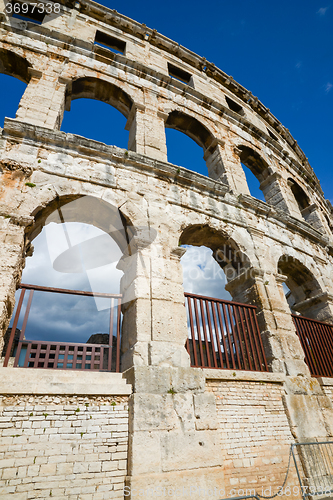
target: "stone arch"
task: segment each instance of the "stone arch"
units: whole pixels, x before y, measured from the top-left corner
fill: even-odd
[[[259,181],[261,183],[267,178],[269,174],[268,170],[269,166],[267,162],[263,157],[263,156],[253,149],[248,146],[244,145],[237,145],[236,151],[239,156],[241,163],[242,163],[251,170],[251,171]]]
[[[191,225],[184,229],[180,237],[179,243],[182,245],[203,246],[210,248],[213,252],[213,256],[219,265],[223,270],[226,276],[228,282],[232,280],[250,267],[250,261],[248,257],[241,249],[235,240],[229,237],[225,232],[214,229],[207,224],[205,225]]]
[[[7,75],[12,76],[28,84],[30,79],[29,68],[32,68],[32,66],[27,60],[27,59],[13,52],[3,48],[0,48],[0,72]]]
[[[310,201],[308,196],[304,190],[294,179],[288,177],[287,181],[290,188],[293,194],[298,206],[301,213],[305,209],[310,206]]]
[[[183,133],[189,137],[202,148],[204,153],[203,157],[206,163],[208,172],[208,176],[214,179],[220,179],[225,174],[225,170],[222,158],[221,151],[223,143],[217,139],[211,130],[207,126],[202,124],[199,120],[187,112],[185,112],[178,110],[172,110],[169,114],[165,123],[166,128],[172,128]]]
[[[57,196],[38,206],[31,212],[34,222],[26,230],[24,237],[24,244],[19,246],[21,253],[23,247],[23,253],[20,257],[23,268],[25,257],[32,255],[33,248],[31,244],[45,226],[51,223],[61,224],[65,222],[78,222],[97,227],[112,238],[119,248],[122,254],[121,259],[125,259],[136,251],[135,245],[132,241],[136,234],[136,230],[128,217],[115,205],[104,200],[97,196],[80,194],[65,194],[61,196]],[[100,235],[84,241],[84,263],[93,263],[90,267],[85,267],[86,271],[97,268],[114,262],[114,253],[107,254],[110,250],[110,245],[106,244],[105,235]],[[55,270],[66,273],[73,273],[82,272],[81,266],[75,264],[80,253],[77,245],[70,245],[70,241],[66,240],[69,244],[67,249],[62,249],[53,256],[49,246],[51,260]],[[12,304],[12,308],[8,308],[8,315],[4,323],[4,332],[7,329],[14,306],[14,289],[9,300]],[[21,279],[21,272],[15,274],[14,278],[17,290]],[[119,270],[123,270],[120,265]]]
[[[135,228],[127,216],[114,205],[95,196],[79,194],[68,195],[58,196],[42,208],[36,208],[31,215],[34,217],[34,224],[28,228],[26,235],[26,247],[28,248],[35,237],[39,234],[46,223],[63,221],[70,222],[79,222],[92,225],[102,230],[113,238],[125,256],[130,255],[133,250],[131,241],[136,232]]]
[[[200,121],[188,114],[178,110],[174,110],[169,114],[167,119],[165,123],[166,127],[173,128],[187,135],[206,151],[214,140],[214,136],[212,134]]]
[[[290,291],[286,296],[287,300],[292,312],[298,313],[309,318],[319,320],[327,321],[332,321],[332,317],[328,300],[328,295],[323,288],[321,283],[316,277],[313,271],[299,259],[293,256],[284,253],[279,259],[278,264],[278,273],[286,277],[285,282]]]
[[[260,153],[251,147],[241,144],[235,147],[235,152],[239,159],[243,171],[244,179],[247,185],[247,187],[251,195],[255,197],[261,198],[259,189],[263,192],[264,198],[267,203],[270,203],[272,197],[271,197],[270,193],[272,186],[267,180],[270,175],[269,166],[267,162]],[[248,178],[247,172],[255,178],[258,185],[252,186],[254,190],[250,189],[251,178]]]
[[[111,105],[120,111],[127,119],[132,108],[133,102],[132,98],[123,90],[118,86],[110,82],[94,77],[90,77],[81,77],[73,80],[71,84],[67,89],[66,102],[66,106],[69,111],[71,99],[72,100],[83,98],[93,99],[101,101]]]

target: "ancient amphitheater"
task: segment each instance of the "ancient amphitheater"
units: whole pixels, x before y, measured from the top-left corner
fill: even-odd
[[[89,346],[67,345],[15,338],[17,320],[3,350],[1,373],[1,478],[0,497],[21,500],[43,498],[94,500],[116,498],[220,498],[277,492],[286,476],[291,443],[328,442],[333,434],[333,265],[332,206],[327,202],[307,158],[289,132],[256,97],[217,67],[158,32],[89,0],[42,2],[38,12],[30,4],[20,17],[11,15],[15,4],[0,0],[0,71],[28,83],[14,119],[6,118],[1,133],[1,327],[4,337],[11,318],[26,256],[31,254],[31,243],[53,213],[66,213],[66,220],[91,224],[112,235],[124,254],[118,265],[124,271],[121,287],[123,317],[116,344]],[[126,116],[129,141],[127,150],[59,131],[64,112],[79,98],[93,98],[110,104]],[[208,246],[227,277],[232,303],[187,294],[185,303],[180,259],[185,250],[181,245]],[[204,176],[167,162],[165,127],[174,128],[188,135],[202,147],[209,175]],[[314,475],[306,446],[293,448],[299,461],[300,480],[310,486]],[[280,497],[301,497],[294,461]],[[251,197],[243,167],[249,168],[259,181],[266,202]],[[320,445],[328,467],[319,474],[319,485],[332,490],[329,445]],[[18,358],[18,351],[26,352],[22,367]],[[84,209],[70,209],[81,199]],[[283,283],[290,289],[286,299]]]

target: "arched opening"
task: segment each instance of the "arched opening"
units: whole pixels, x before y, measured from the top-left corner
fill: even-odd
[[[251,196],[255,198],[265,202],[266,201],[263,193],[261,189],[260,188],[260,182],[254,173],[243,163],[241,163],[242,167],[243,167],[246,179]]]
[[[232,295],[224,288],[227,282],[225,273],[219,263],[214,259],[212,250],[206,246],[183,245],[186,251],[181,260],[183,271],[183,285],[185,293],[189,293],[227,300],[232,300]]]
[[[292,313],[296,313],[314,319],[320,319],[321,314],[320,314],[323,304],[321,299],[322,291],[318,281],[310,270],[305,267],[301,262],[293,257],[284,254],[279,260],[278,265],[278,272],[287,277],[284,288],[287,301]]]
[[[96,78],[80,78],[73,81],[70,89],[68,89],[66,97],[66,110],[61,128],[62,131],[73,133],[102,142],[126,149],[128,148],[129,132],[125,130],[126,123],[133,103],[131,99],[123,90],[109,82],[103,81]]]
[[[269,185],[263,189],[261,185],[265,179],[269,176],[268,165],[264,159],[254,150],[246,146],[241,145],[237,148],[237,152],[240,158],[241,163],[244,168],[244,170],[249,189],[252,196],[263,201],[266,201],[269,188]]]
[[[208,176],[208,169],[202,155],[202,148],[189,137],[185,135],[185,134],[173,129],[166,129],[165,132],[166,136],[167,154],[167,160],[168,162],[188,169],[203,175]]]
[[[0,49],[0,90],[2,97],[0,122],[0,126],[3,126],[4,118],[6,117],[15,118],[19,103],[28,83],[30,78],[29,71],[30,64],[23,58],[10,51]]]
[[[305,192],[293,179],[289,178],[288,183],[290,187],[298,206],[301,212],[309,206],[310,204],[309,198]]]
[[[12,52],[5,49],[0,49],[0,72],[14,77],[26,83],[28,83],[30,79],[29,73],[29,69],[31,66],[26,59]]]
[[[186,347],[190,355],[192,366],[267,371],[267,367],[262,342],[256,320],[255,307],[230,301],[231,296],[225,289],[226,283],[236,279],[249,268],[250,263],[246,255],[241,251],[236,242],[220,231],[215,230],[206,225],[196,225],[185,228],[180,239],[180,244],[188,250],[181,260],[183,269],[185,296],[188,324],[188,339],[186,343]]]
[[[278,262],[278,272],[286,277],[284,289],[289,306],[292,314],[293,322],[305,356],[305,361],[309,368],[312,376],[332,376],[332,367],[333,345],[331,334],[333,319],[333,310],[329,295],[323,291],[318,281],[310,270],[302,263],[298,260],[288,255],[283,255]]]
[[[10,327],[6,333],[5,345],[6,359],[11,355],[14,366],[41,368],[110,371],[120,371],[121,311],[120,280],[123,274],[117,267],[118,260],[130,252],[129,243],[133,230],[118,209],[94,197],[84,196],[56,200],[47,207],[36,214],[35,224],[26,237],[26,266],[23,272],[22,281]],[[32,240],[36,248],[33,252]]]
[[[305,221],[311,223],[312,219],[313,219],[311,210],[310,201],[308,196],[300,185],[290,177],[287,181],[297,205],[300,212]]]
[[[225,284],[236,277],[250,265],[247,256],[243,253],[235,242],[222,232],[211,228],[207,225],[193,225],[185,229],[182,234],[180,240],[180,245],[190,245],[196,247],[202,247],[209,248],[212,252],[212,256],[223,271],[226,277]]]
[[[173,130],[166,130],[167,147],[168,155],[168,161],[177,165],[179,165],[204,175],[209,175],[209,166],[202,158],[202,149],[204,154],[212,144],[214,139],[211,133],[196,119],[184,113],[177,111],[172,111],[169,115],[166,121],[166,129],[175,129]],[[180,132],[189,138],[185,137],[175,131]],[[191,142],[188,138],[193,139]]]

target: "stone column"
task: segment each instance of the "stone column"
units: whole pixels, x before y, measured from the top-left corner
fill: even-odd
[[[182,285],[182,272],[180,262],[180,256],[184,253],[184,249],[177,247],[173,249],[164,249],[159,241],[150,243],[136,236],[133,242],[136,248],[132,256],[123,258],[118,266],[125,272],[121,282],[121,292],[123,296],[122,310],[124,315],[122,339],[122,370],[126,369],[132,366],[143,365],[154,365],[189,366],[189,356],[185,348],[185,344],[187,337],[187,323],[186,310],[184,304],[184,291]]]
[[[206,497],[212,500],[217,500],[224,497],[224,481],[222,451],[219,439],[215,400],[213,393],[205,393],[205,375],[201,369],[150,366],[130,368],[123,375],[133,387],[133,393],[129,399],[129,431],[128,474],[126,480],[125,494],[128,499],[145,498],[177,498],[181,499]]]
[[[304,353],[297,335],[292,319],[288,305],[283,292],[282,284],[287,278],[281,275],[265,273],[262,269],[252,267],[228,283],[226,287],[236,302],[245,303],[257,306],[257,318],[265,350],[267,361],[273,372],[283,372],[289,375],[297,376],[298,374],[310,376],[309,370],[304,361]]]
[[[0,271],[1,275],[0,292],[0,355],[2,354],[4,343],[4,336],[8,327],[14,309],[15,301],[15,294],[17,286],[20,281],[22,272],[24,265],[23,253],[24,245],[24,236],[25,226],[32,223],[32,218],[18,216],[5,211],[1,209],[1,215],[5,217],[1,222],[0,227],[0,238],[1,242],[0,249]]]
[[[165,121],[168,115],[159,111],[152,105],[148,104],[144,105],[138,104],[133,106],[125,128],[129,131],[129,140],[128,149],[135,152],[146,155],[152,158],[167,162],[167,153],[165,131]]]
[[[322,233],[326,233],[327,231],[321,216],[320,211],[315,203],[313,203],[301,211],[301,214],[305,220],[307,222],[312,226],[318,231]]]
[[[20,121],[47,128],[59,130],[64,112],[66,87],[69,81],[61,78],[58,73],[49,71],[43,72],[35,69],[29,68],[31,78],[20,102],[18,110],[16,114],[16,119]]]
[[[293,310],[309,318],[330,323],[333,324],[333,295],[325,292],[297,303],[292,306]]]
[[[218,150],[221,157],[222,163],[224,167],[225,173],[223,176],[223,182],[229,185],[230,189],[236,192],[250,195],[250,193],[246,178],[237,150],[232,143],[226,142],[223,148],[220,143]]]
[[[283,181],[282,176],[277,172],[275,172],[270,175],[260,184],[260,188],[263,192],[266,202],[271,205],[275,208],[291,214],[291,210],[285,195],[285,191],[281,185]]]

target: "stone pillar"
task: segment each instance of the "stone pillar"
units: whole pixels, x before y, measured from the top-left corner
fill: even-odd
[[[135,152],[146,155],[152,158],[167,162],[167,153],[165,131],[165,121],[168,115],[159,111],[154,106],[137,104],[133,106],[126,125],[126,130],[129,130],[129,140],[128,149]]]
[[[301,214],[305,220],[307,222],[318,231],[322,233],[328,232],[324,224],[319,210],[316,204],[314,203],[313,203],[301,211]]]
[[[122,339],[122,370],[139,365],[153,365],[190,366],[189,356],[185,348],[185,344],[187,337],[187,323],[186,310],[184,304],[184,291],[182,285],[182,271],[180,263],[180,256],[184,253],[184,249],[177,247],[173,249],[164,249],[158,240],[150,244],[138,237],[134,237],[135,250],[132,256],[123,258],[118,266],[125,272],[121,282],[121,292],[123,296],[122,310],[124,315]]]
[[[224,167],[225,171],[225,175],[223,176],[224,182],[228,184],[231,190],[240,193],[250,195],[250,193],[246,178],[245,173],[241,164],[240,158],[237,152],[237,148],[231,143],[226,142],[224,148],[220,147],[219,150]]]
[[[228,172],[223,162],[222,155],[223,157],[223,149],[225,145],[224,141],[219,140],[215,139],[209,147],[204,154],[204,159],[206,163],[207,168],[209,177],[215,180],[219,180],[225,184],[229,186],[231,182],[229,178],[232,172]]]
[[[8,327],[14,309],[15,301],[15,294],[17,286],[20,281],[22,272],[24,265],[23,253],[24,245],[24,231],[27,224],[32,222],[32,218],[25,218],[2,212],[3,217],[0,226],[0,238],[1,242],[0,249],[0,271],[1,275],[0,292],[0,357],[2,353],[4,344],[4,336]]]
[[[304,361],[304,353],[297,335],[292,319],[288,305],[284,295],[282,284],[287,278],[277,274],[272,274],[266,273],[261,269],[252,267],[228,283],[225,288],[231,293],[234,301],[254,305],[257,307],[257,318],[264,345],[267,361],[273,372],[283,372],[291,376],[303,375],[310,376],[309,370]]]
[[[292,306],[293,310],[309,318],[330,323],[333,324],[333,295],[325,292],[297,303]]]
[[[273,206],[277,209],[291,214],[291,211],[287,200],[285,196],[285,192],[281,186],[282,180],[282,176],[277,172],[275,172],[270,175],[260,184],[260,188],[263,192],[265,199],[267,203]]]
[[[66,87],[69,81],[61,78],[57,72],[42,72],[35,69],[29,68],[31,78],[20,102],[18,110],[16,114],[16,119],[20,121],[43,127],[59,130],[64,112]]]
[[[200,491],[210,499],[217,500],[223,497],[224,482],[222,452],[219,438],[215,399],[213,393],[205,393],[205,377],[202,369],[148,366],[131,368],[122,374],[133,387],[133,392],[129,400],[129,432],[128,475],[126,479],[125,494],[128,499],[143,498],[162,498],[166,497],[184,499],[201,497]]]

